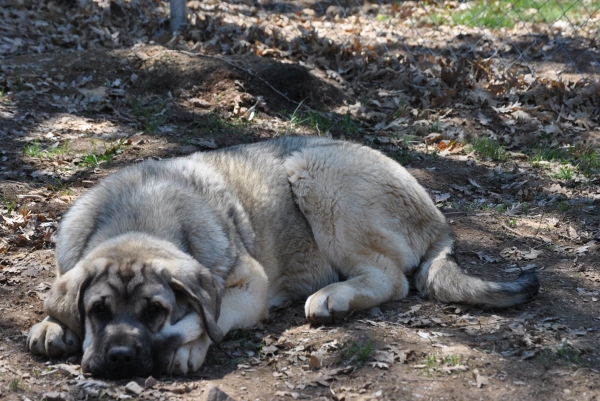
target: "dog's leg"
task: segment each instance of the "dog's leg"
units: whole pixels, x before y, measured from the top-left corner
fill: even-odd
[[[55,319],[48,316],[41,322],[33,326],[30,330],[27,340],[27,345],[32,353],[52,358],[55,357],[65,357],[74,354],[80,350],[81,343],[79,337],[72,331]]]
[[[221,304],[221,311],[217,324],[224,334],[232,330],[254,326],[267,317],[268,313],[268,284],[267,277],[261,265],[249,255],[240,257],[240,263],[235,267],[226,281],[226,289]],[[197,371],[204,362],[208,349],[212,342],[205,330],[199,337],[185,344],[176,350],[169,365],[168,372],[177,375],[183,375]]]
[[[346,281],[332,284],[320,290],[308,298],[305,305],[305,313],[308,321],[315,324],[321,324],[330,323],[341,319],[351,311],[367,309],[388,301],[401,299],[407,296],[409,289],[409,284],[406,278],[392,261],[380,254],[376,263],[369,264],[351,269],[352,273],[357,274]]]

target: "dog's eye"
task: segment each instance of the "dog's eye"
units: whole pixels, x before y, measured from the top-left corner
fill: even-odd
[[[148,314],[153,315],[159,314],[162,310],[162,305],[158,304],[160,303],[153,302],[155,303],[151,303],[148,308],[147,311]]]
[[[97,302],[93,305],[92,309],[92,313],[99,315],[104,315],[109,313],[109,311],[105,304],[102,302]]]

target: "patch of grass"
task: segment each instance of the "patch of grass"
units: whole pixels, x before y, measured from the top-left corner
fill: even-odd
[[[549,349],[543,350],[540,355],[540,359],[543,364],[548,367],[553,366],[557,364],[563,364],[576,365],[581,366],[585,364],[582,360],[580,351],[567,344],[567,342],[563,342],[561,346],[554,351]]]
[[[427,368],[432,369],[437,365],[438,361],[436,356],[432,354],[428,354],[426,357],[425,361],[424,361]]]
[[[198,128],[205,129],[212,132],[216,131],[227,130],[239,133],[243,132],[250,124],[248,120],[240,118],[225,119],[216,113],[210,113],[198,120],[197,126]]]
[[[495,161],[503,161],[507,160],[509,156],[504,146],[500,145],[497,141],[492,140],[488,138],[476,138],[472,144],[473,150],[477,153],[482,156],[487,157]]]
[[[60,193],[61,196],[67,196],[72,194],[72,190],[68,189],[67,184],[62,182],[59,178],[55,177],[54,178],[54,184],[49,184],[45,187],[49,190]]]
[[[418,160],[418,156],[408,150],[404,149],[398,149],[393,153],[389,155],[391,157],[399,163],[404,166],[408,165],[412,162],[416,160]]]
[[[23,152],[25,156],[32,157],[39,157],[43,151],[40,145],[38,140],[37,139],[33,141],[25,144],[23,148]]]
[[[70,150],[69,145],[69,141],[67,140],[61,145],[55,147],[51,147],[47,149],[42,149],[42,147],[37,139],[33,141],[25,144],[23,148],[23,152],[25,156],[32,157],[40,157],[55,158],[56,156],[69,153]]]
[[[503,204],[499,204],[495,207],[498,212],[503,214],[504,213],[506,212],[509,205]]]
[[[421,373],[427,376],[432,377],[439,372],[440,368],[445,367],[452,367],[464,364],[464,359],[462,355],[449,354],[445,356],[439,357],[434,354],[428,354],[422,364],[426,366],[422,369]],[[454,371],[447,371],[445,373],[451,373]]]
[[[20,379],[18,378],[13,378],[9,385],[10,390],[16,392],[20,390]]]
[[[293,131],[296,127],[303,126],[309,127],[319,135],[323,135],[332,130],[342,131],[344,135],[352,136],[358,134],[361,130],[359,125],[354,121],[350,113],[346,113],[343,117],[332,113],[308,111],[310,112],[304,112],[300,110],[302,102],[289,117],[289,126],[288,131]]]
[[[569,203],[565,201],[562,201],[558,203],[558,205],[559,209],[564,212],[568,211],[570,209],[570,205]]]
[[[3,204],[7,207],[8,211],[8,212],[6,213],[11,214],[15,209],[16,211],[17,203],[16,199],[12,199],[12,200],[5,196],[3,198]]]
[[[574,177],[575,173],[575,172],[572,166],[568,165],[564,165],[559,168],[559,172],[555,175],[555,179],[556,178],[567,181],[572,179]]]
[[[295,112],[290,118],[290,126],[292,129],[297,126],[307,126],[318,133],[323,134],[330,130],[334,125],[334,121],[326,115],[314,112],[310,112],[305,114]]]
[[[587,175],[594,174],[598,174],[598,170],[600,170],[600,151],[593,149],[583,149],[575,153],[576,160],[576,164],[578,168],[582,172]]]
[[[487,211],[491,210],[491,208],[489,204],[488,205],[485,201],[477,200],[473,200],[475,201],[463,203],[462,207],[466,210],[473,211],[478,211],[482,210]],[[456,206],[455,209],[457,208]]]
[[[530,158],[533,165],[539,165],[540,162],[545,161],[551,162],[554,161],[566,160],[567,154],[563,149],[557,148],[550,148],[545,146],[534,149],[533,153]]]
[[[509,221],[509,226],[513,228],[517,226],[517,221],[514,219],[513,219]]]
[[[99,154],[95,150],[91,153],[86,154],[82,156],[79,165],[87,168],[94,167],[98,167],[102,164],[111,162],[114,157],[118,154],[123,153],[123,148],[126,144],[126,140],[119,140],[111,146],[107,147],[104,143],[104,152]]]
[[[444,18],[445,13],[435,13],[431,16],[433,21],[440,21],[444,20],[446,24],[466,25],[472,27],[499,28],[505,27],[510,28],[520,22],[546,22],[551,24],[559,20],[571,21],[576,24],[589,16],[588,10],[597,10],[600,6],[600,0],[554,0],[550,1],[528,0],[478,0],[471,2],[466,2],[456,9],[448,9],[449,18]]]
[[[463,363],[463,356],[461,355],[457,355],[451,354],[442,358],[442,362],[444,365],[451,366],[459,365]]]
[[[129,100],[129,105],[133,114],[136,116],[141,118],[142,126],[143,130],[148,133],[154,134],[166,120],[165,113],[166,106],[168,101],[161,99],[154,99],[143,101],[133,98]]]
[[[538,167],[542,166],[542,162],[557,162],[565,165],[555,177],[567,180],[571,178],[563,178],[573,172],[578,171],[587,176],[598,174],[600,171],[600,151],[594,148],[586,147],[571,147],[566,149],[542,147],[535,148],[530,157],[533,166]],[[546,167],[551,168],[547,164]]]
[[[397,108],[394,113],[394,118],[398,118],[404,115],[405,115],[407,108],[408,104],[408,100],[406,98],[402,98],[399,103],[398,102]]]
[[[343,118],[341,123],[343,127],[344,133],[347,135],[354,135],[359,133],[360,129],[359,127],[353,119],[350,113],[346,113]]]
[[[16,74],[16,82],[17,90],[19,91],[23,90],[24,86],[24,82],[22,77],[20,68],[18,68]]]
[[[340,356],[341,361],[345,363],[351,363],[355,361],[361,364],[365,363],[375,350],[374,345],[372,341],[369,340],[365,342],[353,342],[343,349]]]
[[[68,154],[70,151],[70,145],[69,140],[65,140],[65,142],[61,145],[57,146],[53,148],[49,148],[45,150],[45,153],[49,155],[50,156],[55,156],[59,155]]]

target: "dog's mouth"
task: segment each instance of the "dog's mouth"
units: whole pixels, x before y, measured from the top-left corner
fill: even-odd
[[[127,379],[135,377],[146,377],[154,373],[154,359],[152,353],[147,349],[138,345],[132,346],[118,344],[120,345],[109,345],[99,352],[92,349],[86,351],[83,356],[82,365],[83,370],[92,374],[93,376],[108,379]]]
[[[85,350],[82,361],[83,371],[90,373],[95,377],[114,380],[129,379],[136,377],[147,377],[151,375],[157,377],[166,372],[172,355],[181,344],[180,338],[175,335],[170,337],[144,341],[137,339],[128,338],[127,341],[108,341],[102,346],[94,344]]]

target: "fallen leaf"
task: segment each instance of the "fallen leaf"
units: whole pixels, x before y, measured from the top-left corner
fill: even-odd
[[[475,376],[476,384],[477,388],[480,388],[485,385],[489,385],[489,380],[488,378],[483,376],[480,374],[478,369],[475,369],[473,372],[474,378]]]

